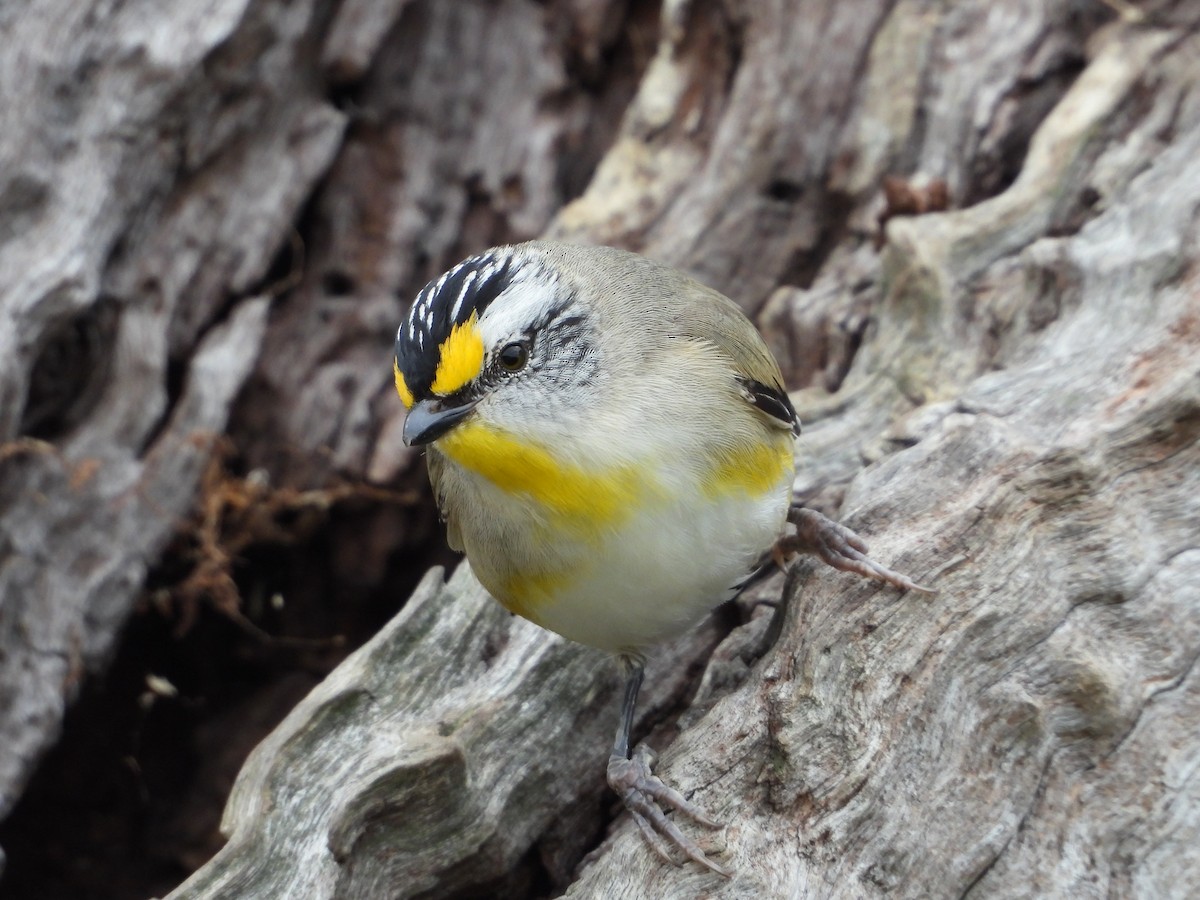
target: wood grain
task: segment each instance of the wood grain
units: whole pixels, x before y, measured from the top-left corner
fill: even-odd
[[[525,896],[559,890],[572,897],[1188,896],[1200,877],[1200,675],[1200,280],[1200,23],[1194,3],[1144,2],[1139,19],[1096,0],[938,4],[915,0],[642,3],[400,0],[382,4],[222,0],[199,7],[39,1],[0,18],[0,456],[0,817],[11,810],[83,679],[102,670],[153,564],[191,507],[217,435],[232,434],[250,466],[301,490],[338,476],[414,485],[417,459],[398,445],[402,411],[387,386],[389,344],[406,301],[425,279],[482,245],[542,234],[623,245],[686,268],[760,316],[802,419],[797,495],[859,531],[880,561],[938,589],[936,598],[899,593],[804,561],[757,592],[789,601],[772,628],[766,607],[735,631],[719,616],[654,658],[638,728],[666,747],[659,771],[728,826],[704,839],[733,879],[663,863],[612,805],[602,774],[615,717],[616,679],[607,660],[507,616],[461,569],[447,583],[431,572],[397,618],[328,677],[250,756],[225,810],[226,847],[171,895],[178,898]]]

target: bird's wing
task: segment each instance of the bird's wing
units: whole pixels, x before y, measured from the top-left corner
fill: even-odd
[[[461,533],[461,529],[456,520],[449,512],[440,483],[442,474],[446,463],[445,457],[435,449],[430,446],[426,455],[426,464],[441,518],[446,524],[447,543],[455,552],[464,552],[464,544]]]
[[[743,391],[743,396],[757,409],[763,413],[775,424],[782,428],[789,430],[795,435],[799,435],[801,428],[797,414],[786,391],[777,384],[766,384],[739,373],[737,380]]]
[[[714,346],[726,356],[733,368],[736,381],[742,396],[772,424],[796,435],[800,433],[799,419],[785,388],[780,370],[758,331],[735,303],[717,292],[701,285],[701,289],[714,295],[716,302],[703,305],[703,311],[688,317],[690,336]]]

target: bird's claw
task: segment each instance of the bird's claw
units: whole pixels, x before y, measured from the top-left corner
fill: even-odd
[[[731,877],[731,872],[709,859],[700,847],[680,830],[663,812],[663,806],[676,810],[711,829],[723,826],[652,773],[655,755],[646,745],[639,745],[628,760],[618,756],[610,757],[607,770],[608,782],[633,817],[648,842],[659,855],[669,862],[675,862],[661,842],[665,839],[694,861],[725,877]]]
[[[913,581],[907,576],[884,566],[869,558],[867,545],[854,531],[813,510],[794,504],[788,511],[788,521],[796,527],[796,534],[782,537],[772,551],[777,562],[799,552],[812,553],[834,568],[884,582],[899,588],[929,594],[937,592]]]

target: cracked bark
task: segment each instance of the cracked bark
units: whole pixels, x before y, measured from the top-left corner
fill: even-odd
[[[877,558],[940,590],[934,599],[895,592],[805,563],[756,590],[790,600],[771,628],[764,608],[731,634],[726,616],[663,650],[649,673],[640,729],[674,718],[660,773],[728,825],[714,848],[734,879],[662,865],[625,816],[610,823],[602,766],[615,716],[616,683],[604,659],[502,614],[461,570],[445,585],[430,575],[399,616],[301,703],[248,760],[225,812],[226,847],[173,897],[520,895],[557,888],[574,897],[815,896],[1183,896],[1198,879],[1200,656],[1200,281],[1200,39],[1191,3],[1144,4],[1142,22],[1121,21],[1102,3],[928,5],[920,0],[809,4],[665,3],[656,34],[644,4],[477,4],[412,2],[387,6],[220,3],[203,22],[114,20],[97,40],[74,126],[137,139],[74,145],[88,178],[35,161],[20,141],[55,137],[34,127],[38,103],[17,104],[3,158],[18,160],[0,206],[0,255],[38,265],[6,265],[0,375],[3,671],[3,803],[12,803],[84,669],[97,669],[195,485],[207,448],[196,436],[227,429],[275,479],[305,486],[345,471],[392,484],[414,476],[381,364],[404,295],[469,249],[540,232],[630,246],[687,268],[758,312],[786,369],[803,422],[797,494],[864,534]],[[114,369],[94,404],[33,388],[36,362],[68,322],[93,314]],[[875,247],[885,176],[946,183],[949,211],[887,218],[882,250]],[[293,226],[308,251],[298,282],[267,316],[261,292]],[[49,25],[83,35],[83,14],[64,2],[54,18],[0,17],[11,46],[44,46]],[[129,82],[116,47],[139,45],[156,78]],[[32,98],[62,98],[62,80],[48,76],[28,89]],[[84,197],[93,217],[75,223],[64,185]],[[363,570],[377,573],[386,545],[363,549]],[[180,394],[166,390],[169,362],[187,370]],[[713,657],[690,702],[693,666]]]

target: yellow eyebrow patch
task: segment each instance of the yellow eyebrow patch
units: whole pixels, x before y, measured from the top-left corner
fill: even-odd
[[[507,493],[527,495],[549,514],[561,517],[561,525],[577,531],[593,532],[609,526],[630,514],[638,504],[639,493],[654,488],[629,465],[586,472],[577,466],[562,462],[541,447],[521,441],[502,431],[468,420],[439,439],[437,446],[458,464],[479,474]]]
[[[395,386],[400,398],[406,409],[411,409],[415,401],[413,395],[407,385],[402,373],[399,370],[398,363],[394,360],[393,365]]]
[[[482,369],[484,358],[484,344],[477,327],[478,315],[473,313],[467,321],[455,325],[446,339],[439,347],[439,359],[431,390],[441,396],[451,395],[466,385],[478,375]]]
[[[724,451],[715,457],[713,466],[704,481],[704,492],[712,497],[736,493],[742,493],[754,496],[764,494],[778,486],[785,473],[793,466],[791,440],[784,440],[745,445]]]

